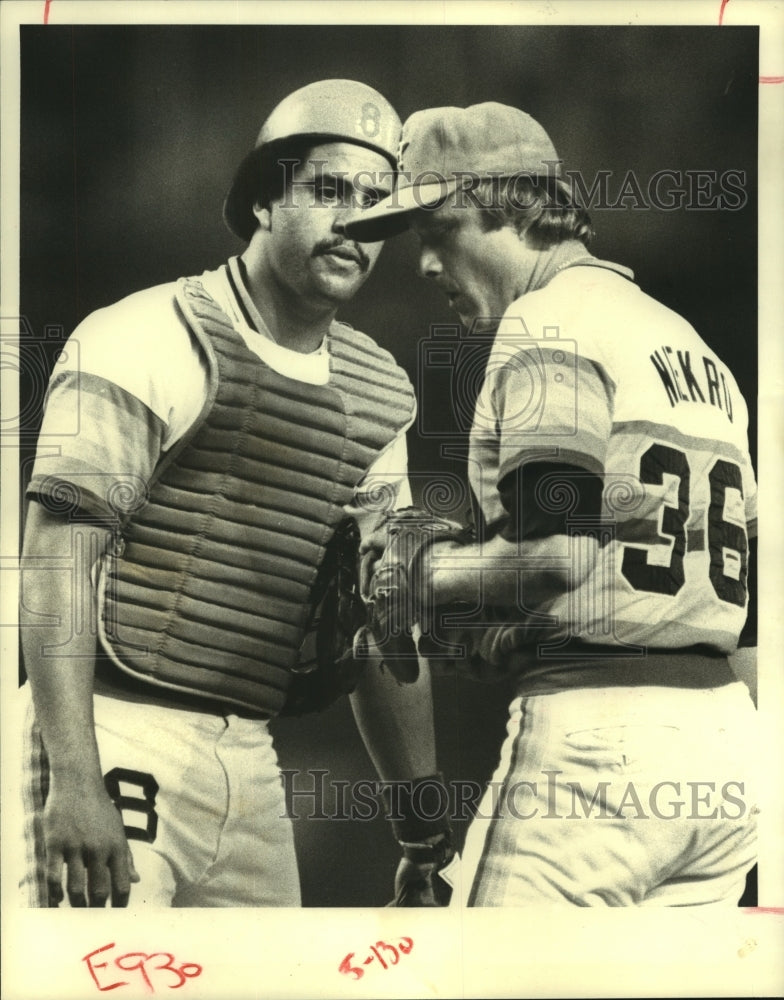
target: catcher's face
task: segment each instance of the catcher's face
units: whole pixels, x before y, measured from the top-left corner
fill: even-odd
[[[419,269],[422,276],[431,280],[444,294],[465,325],[477,329],[493,328],[524,287],[523,262],[523,247],[516,231],[510,227],[489,231],[483,227],[479,208],[469,204],[447,204],[435,210],[423,210],[415,213],[411,225],[419,244]]]
[[[307,158],[294,169],[287,190],[265,210],[257,206],[255,212],[262,228],[267,231],[264,249],[270,269],[282,291],[294,294],[304,304],[335,306],[350,299],[367,279],[380,253],[383,243],[361,244],[342,234],[342,226],[347,216],[392,193],[392,170],[383,155],[349,143],[336,142],[313,147]]]

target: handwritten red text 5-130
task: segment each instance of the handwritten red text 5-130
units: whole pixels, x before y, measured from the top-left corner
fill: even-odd
[[[368,966],[376,960],[385,970],[392,966],[397,965],[400,960],[400,955],[408,955],[413,948],[414,942],[410,937],[402,937],[396,946],[383,941],[378,941],[373,945],[369,946],[368,951],[373,953],[362,959],[355,959],[355,952],[348,953],[340,964],[338,968],[341,973],[348,975],[359,981],[366,971],[361,966]]]

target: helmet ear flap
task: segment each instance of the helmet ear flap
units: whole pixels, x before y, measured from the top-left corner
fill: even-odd
[[[230,231],[245,241],[250,241],[257,224],[253,207],[259,202],[261,186],[261,150],[255,149],[244,158],[236,172],[231,187],[223,204],[223,219]]]
[[[286,140],[275,141],[255,148],[241,162],[223,206],[223,217],[227,226],[233,233],[246,241],[250,240],[258,224],[255,208],[268,209],[271,200],[283,195],[286,183],[297,163],[304,159],[311,144],[305,137],[296,136]]]

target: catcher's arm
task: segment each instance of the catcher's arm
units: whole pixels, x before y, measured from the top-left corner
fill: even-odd
[[[350,698],[356,722],[379,776],[386,781],[402,780],[433,773],[436,769],[436,755],[433,719],[433,705],[430,677],[426,663],[413,684],[400,685],[388,670],[381,669],[381,658],[371,645],[369,652],[370,660]]]
[[[379,670],[380,659],[368,666],[350,697],[357,725],[381,780],[389,784],[394,801],[385,795],[390,815],[399,818],[392,821],[394,835],[400,844],[403,854],[396,874],[394,906],[444,906],[450,901],[451,885],[439,874],[456,862],[448,813],[430,818],[435,810],[428,808],[425,817],[417,807],[419,800],[415,792],[418,783],[436,780],[436,757],[430,677],[426,663],[414,683],[402,685],[387,671]]]
[[[437,874],[455,858],[448,816],[437,820],[420,821],[409,793],[417,780],[436,773],[436,755],[430,677],[426,662],[414,683],[403,687],[382,664],[382,659],[368,629],[362,629],[355,644],[358,652],[366,656],[366,667],[350,697],[357,726],[381,781],[398,784],[397,809],[389,815],[403,816],[405,821],[393,821],[393,831],[403,852],[395,878],[395,906],[439,906],[448,903],[451,889]],[[371,472],[358,490],[352,510],[361,534],[359,584],[360,593],[366,598],[375,565],[382,555],[388,540],[385,514],[394,508],[407,508],[412,502],[408,478],[405,434],[401,432],[391,448],[376,461]]]
[[[45,806],[43,824],[46,852],[46,876],[51,907],[62,902],[62,868],[67,868],[67,891],[72,906],[104,906],[110,898],[113,906],[127,906],[131,882],[140,880],[133,867],[121,817],[104,786],[93,721],[93,685],[96,639],[90,630],[73,631],[74,613],[88,621],[88,610],[73,602],[94,600],[93,590],[87,584],[91,546],[107,544],[108,532],[97,525],[70,523],[65,516],[48,512],[39,502],[31,501],[27,519],[22,564],[21,637],[25,666],[50,767],[50,787]],[[52,560],[71,567],[72,573],[51,573]],[[85,561],[82,565],[73,563],[82,554]]]

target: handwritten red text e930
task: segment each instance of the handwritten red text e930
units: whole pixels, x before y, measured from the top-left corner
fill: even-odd
[[[103,992],[142,982],[148,991],[154,993],[156,988],[178,989],[188,981],[201,975],[203,966],[192,962],[179,963],[171,952],[117,952],[112,955],[107,954],[117,946],[112,942],[92,951],[82,958],[85,963],[97,989]],[[121,978],[120,973],[132,973],[131,978]]]

